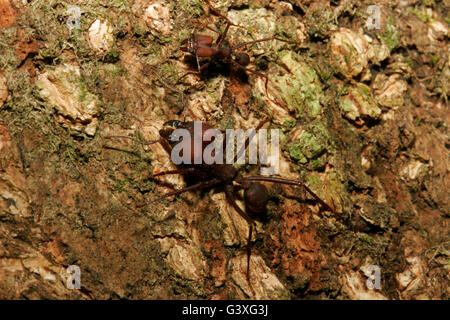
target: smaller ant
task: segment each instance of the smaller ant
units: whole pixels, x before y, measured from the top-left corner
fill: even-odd
[[[208,0],[207,2],[209,7],[218,15],[227,21],[227,24],[223,33],[206,26],[203,27],[219,34],[216,40],[214,41],[213,37],[206,35],[200,35],[193,33],[190,38],[183,40],[181,44],[181,51],[190,53],[195,56],[197,64],[197,72],[192,71],[185,74],[179,78],[177,82],[179,81],[188,75],[196,73],[201,74],[202,70],[209,66],[213,60],[218,60],[236,65],[241,69],[246,70],[259,76],[266,78],[266,93],[267,91],[267,87],[268,77],[265,75],[253,70],[246,68],[250,63],[250,58],[248,54],[238,50],[251,45],[257,43],[275,40],[291,43],[293,42],[275,36],[241,43],[233,46],[225,43],[224,42],[230,26],[237,26],[211,6]],[[211,60],[201,65],[200,64],[199,58],[210,58]]]
[[[213,187],[220,187],[225,193],[227,200],[232,206],[249,224],[249,232],[247,244],[247,280],[250,284],[250,269],[251,241],[255,220],[264,222],[267,204],[269,200],[269,196],[267,188],[259,182],[270,182],[297,186],[302,187],[326,210],[333,212],[335,211],[302,182],[275,177],[263,176],[255,176],[243,177],[233,165],[224,163],[220,164],[216,163],[209,164],[201,163],[196,165],[195,152],[191,151],[190,158],[190,164],[183,164],[177,165],[177,169],[156,173],[151,177],[154,178],[159,176],[176,174],[191,175],[197,178],[197,183],[181,189],[166,193],[150,203],[159,201],[164,198],[181,194],[188,191],[193,191]],[[209,136],[210,129],[215,128],[206,123],[202,123],[200,134],[197,136],[202,140],[189,139],[185,140],[176,134],[176,129],[185,129],[190,133],[190,137],[196,137],[194,130],[195,126],[193,121],[184,121],[172,120],[164,123],[164,127],[159,131],[160,139],[153,141],[145,142],[126,136],[111,136],[107,138],[127,138],[147,145],[159,142],[170,155],[173,147],[178,144],[190,144],[190,150],[194,150],[199,147],[202,155],[206,147],[214,141],[214,137]],[[236,202],[236,192],[243,189],[244,194],[245,212]],[[235,156],[235,163],[238,156],[247,149],[252,136],[246,138],[244,146]],[[259,130],[267,120],[263,120],[258,126],[256,130]]]

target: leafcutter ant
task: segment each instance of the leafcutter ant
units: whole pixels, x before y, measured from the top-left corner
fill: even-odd
[[[163,195],[152,202],[157,202],[164,198],[181,194],[185,192],[214,187],[223,187],[227,200],[231,205],[249,224],[249,231],[247,243],[247,279],[250,284],[250,269],[251,241],[255,220],[263,221],[269,197],[267,188],[259,182],[269,182],[303,187],[324,209],[334,212],[334,210],[302,182],[270,176],[242,176],[234,166],[223,161],[208,164],[204,161],[196,161],[199,154],[203,155],[205,148],[215,141],[211,133],[214,127],[206,123],[196,122],[201,124],[200,134],[194,121],[182,121],[172,120],[165,123],[163,128],[159,131],[160,139],[149,142],[136,141],[146,144],[160,143],[168,153],[172,155],[172,150],[176,146],[183,150],[192,150],[188,157],[189,161],[177,165],[177,169],[154,174],[152,178],[174,174],[191,175],[197,178],[198,182],[189,186]],[[237,194],[239,190],[243,190],[245,210],[236,203]],[[246,138],[244,146],[235,156],[234,163],[240,154],[246,150],[250,142],[251,136]],[[191,139],[184,139],[176,129],[183,129]],[[112,136],[108,138],[122,138],[135,139],[126,136]],[[260,129],[266,121],[261,121],[256,130]],[[195,153],[196,148],[201,153]]]
[[[183,52],[187,52],[191,54],[195,57],[197,65],[197,71],[191,71],[186,73],[178,79],[178,82],[189,74],[199,74],[215,60],[219,60],[225,63],[233,64],[240,69],[248,71],[258,76],[266,78],[265,84],[266,92],[267,94],[267,86],[269,78],[265,74],[246,68],[250,63],[250,57],[246,52],[240,51],[244,48],[257,43],[275,40],[277,40],[289,43],[294,43],[291,41],[274,36],[236,44],[237,45],[230,45],[225,40],[230,27],[231,26],[237,26],[211,6],[208,0],[207,2],[208,6],[218,15],[227,21],[227,24],[224,31],[220,32],[204,25],[204,27],[219,34],[216,40],[212,37],[208,35],[201,35],[193,33],[189,38],[183,40],[180,48]],[[200,66],[200,58],[209,58],[210,60]]]

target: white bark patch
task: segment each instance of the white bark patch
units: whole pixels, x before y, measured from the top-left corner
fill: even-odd
[[[225,78],[221,77],[217,77],[219,78],[212,80],[210,87],[208,87],[212,89],[207,89],[203,91],[198,91],[190,95],[189,99],[187,102],[187,111],[189,116],[193,119],[200,121],[208,121],[208,119],[220,117],[223,113],[222,106],[221,108],[220,102],[222,98],[225,87]]]
[[[63,284],[65,284],[69,275],[63,267],[54,265],[38,252],[32,252],[28,253],[24,253],[21,258],[6,258],[0,259],[0,278],[5,279],[13,275],[17,276],[31,272],[35,273],[44,279],[44,280],[57,283],[57,289],[62,289]]]
[[[277,18],[274,13],[264,8],[257,8],[259,9],[254,9],[232,10],[228,11],[228,18],[232,23],[245,27],[243,28],[236,28],[234,32],[230,33],[231,42],[236,44],[274,36],[277,28]],[[276,51],[286,44],[277,41],[269,41],[257,43],[251,46],[251,49],[254,54],[262,54],[273,46]]]
[[[37,84],[40,89],[40,94],[50,107],[55,107],[56,113],[57,121],[63,124],[64,126],[76,131],[82,131],[91,136],[95,134],[97,126],[97,117],[100,111],[98,98],[94,95],[87,91],[87,87],[82,81],[80,71],[77,66],[69,65],[62,65],[52,70],[46,70],[38,76]]]
[[[423,163],[419,161],[413,161],[407,165],[402,171],[402,175],[409,178],[409,179],[413,180],[417,178],[422,170],[423,166],[424,168],[424,163]]]
[[[428,38],[432,41],[442,40],[449,35],[448,34],[448,29],[442,22],[438,21],[434,21],[430,23],[430,26],[428,30]]]
[[[289,110],[281,105],[274,102],[276,98],[274,94],[278,88],[275,87],[271,81],[269,81],[266,89],[266,78],[258,76],[255,82],[255,88],[261,95],[265,101],[270,107],[273,117],[273,122],[279,124],[283,124],[287,121],[291,122],[296,120],[291,116]]]
[[[367,40],[364,36],[346,28],[341,28],[331,36],[331,52],[332,58],[337,64],[337,66],[343,75],[353,77],[361,73],[368,65],[369,53]]]
[[[369,44],[368,53],[368,57],[371,61],[375,63],[379,63],[389,57],[390,53],[389,47],[387,46],[385,42],[381,41],[381,42],[374,41],[370,36],[366,35],[365,34],[365,38]]]
[[[247,269],[247,254],[242,254],[242,255],[235,257],[230,261],[231,269],[231,277],[235,284],[242,290],[245,295],[251,299],[286,299],[289,297],[289,293],[282,283],[280,281],[271,271],[260,256],[255,256],[253,253],[250,260],[250,284],[246,277]]]
[[[31,213],[29,209],[29,202],[25,194],[21,191],[0,180],[0,210],[6,212],[23,217],[31,217]]]
[[[402,291],[402,296],[407,299],[414,296],[421,290],[422,290],[425,284],[425,277],[426,263],[416,256],[405,258],[410,265],[405,271],[396,275],[396,278],[400,288]]]
[[[371,161],[366,158],[367,157],[361,156],[361,165],[364,169],[364,170],[368,171],[370,169],[371,165]]]
[[[170,8],[168,3],[164,1],[151,1],[150,5],[146,9],[143,15],[143,18],[146,23],[148,27],[166,36],[169,35],[173,27],[172,22],[170,15]]]
[[[380,115],[382,111],[377,105],[372,95],[369,87],[363,84],[357,84],[356,86],[352,86],[348,88],[348,94],[341,97],[339,105],[344,116],[349,119],[358,122],[363,123],[365,119],[369,118],[373,119],[377,119]]]
[[[5,77],[0,71],[0,108],[2,107],[6,100],[8,96],[8,91],[7,82]]]
[[[233,246],[235,245],[246,246],[249,232],[249,226],[245,219],[238,214],[234,209],[228,202],[224,193],[216,193],[211,196],[211,199],[219,210],[222,222],[226,224],[226,226],[224,229],[224,244],[227,246]],[[242,201],[237,201],[239,206],[245,211]]]
[[[355,300],[387,300],[388,298],[376,290],[374,289],[369,289],[366,282],[367,278],[363,277],[359,272],[349,271],[349,273],[345,274],[343,278],[343,291],[348,295],[350,299]]]
[[[389,76],[389,77],[383,74],[378,74],[374,80],[373,87],[375,99],[379,105],[395,109],[402,106],[404,102],[404,96],[407,89],[407,84],[405,80],[403,80],[399,74],[394,74]]]
[[[99,54],[104,54],[108,52],[112,49],[115,40],[113,34],[113,29],[111,25],[110,25],[108,21],[102,21],[98,19],[91,25],[88,32],[89,36],[89,43],[92,48]]]
[[[163,252],[168,252],[165,261],[179,276],[191,280],[198,280],[204,276],[205,272],[206,262],[199,247],[192,244],[185,243],[171,238],[165,238],[159,240]]]

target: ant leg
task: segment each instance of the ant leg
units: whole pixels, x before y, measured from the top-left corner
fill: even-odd
[[[252,224],[253,223],[253,219],[249,216],[237,205],[233,190],[233,186],[231,185],[227,185],[225,189],[225,191],[227,199],[229,202],[238,213],[250,224]]]
[[[247,275],[246,273],[248,283],[250,283],[250,262],[252,243],[251,241],[253,229],[253,223],[251,223],[249,227],[249,232],[247,244]]]
[[[194,168],[186,168],[184,169],[179,169],[166,171],[157,173],[150,176],[149,179],[153,179],[153,178],[166,175],[177,174],[195,174],[200,178],[206,179],[209,177],[206,175],[201,171]]]
[[[203,28],[205,28],[209,30],[219,34],[219,35],[223,33],[219,31],[212,28],[207,25],[205,25],[201,24]]]
[[[219,35],[215,42],[219,47],[225,38],[229,28],[231,26],[242,27],[231,23],[228,19],[227,21],[227,25],[224,32],[219,31],[212,28],[207,25],[199,23],[197,24],[199,24],[204,28],[219,34]],[[212,44],[208,44],[209,46]]]
[[[147,142],[145,141],[141,141],[135,138],[126,136],[109,136],[105,138],[126,138],[134,141],[145,145],[150,145],[159,142],[166,151],[170,154],[171,152],[171,147],[167,140],[163,139],[156,140]]]
[[[177,83],[182,79],[188,75],[191,74],[201,74],[201,71],[210,65],[210,62],[207,62],[201,66],[199,70],[200,71],[190,71],[186,73],[182,76],[177,79],[176,83]],[[198,56],[196,56],[197,60],[197,63],[199,63],[198,58]]]
[[[212,6],[209,0],[203,0],[216,15],[222,18],[227,21],[227,25],[225,31],[222,33],[218,32],[220,33],[220,35],[216,41],[216,44],[220,46],[220,45],[223,41],[225,38],[227,33],[230,26],[235,26],[240,28],[244,28],[243,27],[235,24],[230,21],[226,16],[222,14],[219,10]],[[211,30],[217,32],[217,31],[210,29]]]
[[[288,43],[295,43],[292,41],[287,40],[277,37],[273,36],[273,37],[264,38],[251,41],[238,44],[231,49],[235,50],[240,49],[240,48],[257,43],[268,41],[277,40]]]
[[[224,15],[216,8],[213,6],[212,5],[209,0],[203,0],[216,15],[222,18],[227,21],[230,25],[235,26],[241,27],[239,26],[234,24]]]
[[[303,183],[299,181],[297,181],[285,179],[273,177],[256,176],[252,176],[250,177],[246,177],[241,180],[246,181],[264,181],[277,183],[297,186],[302,187],[311,195],[327,210],[331,212],[336,213],[334,209],[333,209],[327,204],[319,197],[308,187]]]
[[[198,55],[196,53],[195,55],[198,69],[198,72],[200,75],[201,71],[200,64]]]
[[[183,121],[187,120],[186,119],[186,117],[187,107],[186,100],[184,92],[178,89],[173,87],[168,84],[159,76],[158,80],[168,89],[174,92],[176,92],[180,94],[182,99],[183,109]]]
[[[206,25],[203,25],[203,27],[211,31],[215,32],[219,34],[218,38],[217,38],[215,43],[219,46],[223,41],[226,36],[227,33],[230,26],[233,25],[229,20],[228,22],[224,32],[221,32],[214,29]]]
[[[273,36],[274,37],[265,38],[247,42],[242,43],[232,47],[232,50],[235,51],[243,47],[257,43],[274,40],[277,40],[288,43],[294,43],[294,42],[277,37]],[[265,84],[265,89],[267,97],[272,103],[279,105],[281,105],[269,97],[268,90],[268,83],[269,79],[267,75],[262,74],[256,71],[246,68],[246,66],[242,65],[236,61],[232,61],[235,63],[243,69],[255,74],[258,76],[264,77],[266,79]],[[287,108],[286,104],[281,107]]]
[[[167,197],[176,195],[184,193],[184,192],[198,190],[212,186],[221,182],[217,179],[212,179],[212,180],[205,182],[201,182],[185,188],[178,190],[173,191],[163,195],[152,201],[149,203],[153,203]]]
[[[260,121],[257,127],[254,132],[252,132],[246,140],[243,147],[239,150],[235,156],[234,161],[233,163],[237,163],[237,160],[247,149],[251,141],[254,137],[255,136],[257,131],[269,120],[269,118],[265,118]]]
[[[282,107],[283,108],[287,109],[288,107],[286,104],[282,105],[281,104],[273,100],[269,95],[268,91],[268,87],[269,77],[266,75],[256,71],[250,69],[241,64],[234,60],[230,60],[233,62],[231,63],[234,63],[239,67],[243,69],[260,77],[262,77],[266,79],[265,84],[265,90],[268,100],[277,105]]]
[[[198,72],[196,71],[190,71],[186,73],[182,76],[177,79],[176,83],[180,82],[182,79],[191,74],[198,74]]]
[[[142,141],[138,139],[132,137],[126,136],[106,136],[105,138],[109,139],[112,138],[124,138],[129,139],[142,144],[146,145],[150,145],[154,144],[158,142],[161,142],[161,140],[147,141]]]
[[[175,174],[187,174],[196,172],[197,170],[193,168],[186,168],[188,169],[183,169],[171,170],[157,173],[150,176],[150,178],[154,178],[159,176]]]
[[[254,221],[237,205],[233,191],[233,186],[228,184],[225,188],[225,190],[226,196],[228,201],[239,214],[248,222],[249,226],[249,235],[248,237],[246,250],[247,252],[247,269],[246,274],[247,280],[253,293],[254,293],[253,287],[251,286],[250,279],[250,261],[252,244],[251,240],[253,229]]]
[[[216,41],[217,46],[220,47],[220,46],[225,38],[230,26],[233,24],[229,21],[228,22],[224,32],[220,34]]]

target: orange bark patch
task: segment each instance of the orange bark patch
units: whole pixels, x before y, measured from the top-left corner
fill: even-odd
[[[66,260],[64,251],[65,251],[63,243],[56,239],[44,245],[43,248],[44,252],[48,253],[49,254],[54,258],[57,263],[59,263],[63,264]]]
[[[32,39],[23,39],[23,30],[19,30],[17,36],[18,39],[20,39],[19,42],[16,47],[15,52],[16,56],[21,60],[19,61],[24,61],[28,56],[29,54],[38,52],[39,47],[38,43],[36,40]]]
[[[281,235],[281,242],[285,244],[287,250],[284,250],[281,260],[285,271],[287,275],[294,277],[301,275],[306,276],[310,278],[309,287],[312,290],[318,290],[323,286],[320,282],[320,272],[322,267],[326,266],[326,261],[320,249],[320,244],[316,239],[316,231],[310,225],[310,211],[300,208],[298,204],[291,200],[286,200],[285,207],[286,208],[283,214],[283,232]]]
[[[16,20],[17,12],[11,4],[9,0],[0,0],[0,28],[8,28],[12,26]]]
[[[62,204],[66,207],[72,207],[76,206],[76,198],[82,191],[83,187],[80,183],[69,181],[67,177],[62,175],[56,179],[50,189],[53,194],[57,195]]]
[[[5,126],[4,126],[0,124],[0,151],[7,148],[11,145],[11,141],[10,136]]]
[[[410,212],[411,210],[410,208],[411,198],[410,194],[406,191],[404,189],[394,173],[389,171],[380,173],[379,177],[382,184],[384,186],[389,203],[393,204],[394,209],[399,212]]]
[[[205,249],[211,254],[212,258],[212,265],[210,271],[212,277],[215,281],[214,285],[217,287],[221,285],[225,282],[226,278],[226,268],[227,260],[224,249],[221,245],[221,243],[216,241],[208,241],[205,245]]]
[[[240,84],[236,81],[232,81],[234,82],[229,86],[228,85],[228,90],[230,91],[235,103],[241,106],[246,104],[249,102],[250,90],[250,86],[245,84]]]
[[[74,182],[69,182],[61,188],[59,191],[59,197],[61,201],[65,206],[70,207],[74,207],[76,203],[75,200],[76,200],[76,196],[81,193],[82,187],[82,185],[78,183]]]

